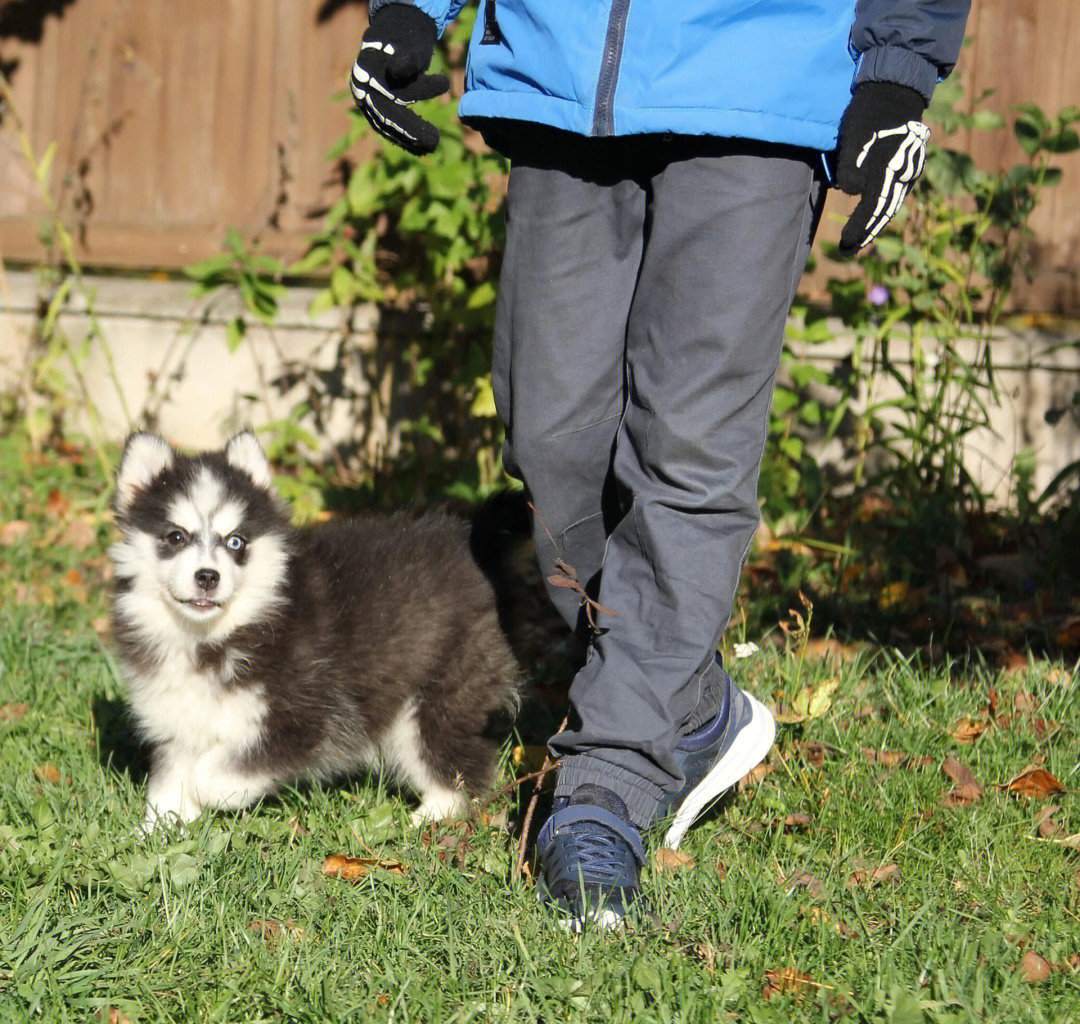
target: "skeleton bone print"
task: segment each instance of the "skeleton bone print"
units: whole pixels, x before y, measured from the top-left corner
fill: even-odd
[[[922,172],[925,162],[926,150],[931,134],[930,128],[920,121],[911,120],[895,128],[875,131],[856,158],[856,167],[861,168],[874,146],[887,139],[892,140],[897,136],[901,136],[898,147],[886,165],[882,187],[874,209],[866,225],[866,234],[859,244],[860,248],[869,244],[899,209],[912,185]]]

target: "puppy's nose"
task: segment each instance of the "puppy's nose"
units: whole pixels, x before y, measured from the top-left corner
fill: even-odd
[[[204,568],[196,571],[194,575],[197,585],[203,590],[208,592],[214,589],[220,581],[220,575],[218,571],[208,568]]]

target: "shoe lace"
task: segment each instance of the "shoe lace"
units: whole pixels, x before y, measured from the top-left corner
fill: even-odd
[[[588,885],[609,888],[621,888],[633,883],[637,873],[634,852],[624,839],[611,830],[602,825],[590,822],[578,822],[560,831],[566,839],[571,862],[578,865],[582,881]]]

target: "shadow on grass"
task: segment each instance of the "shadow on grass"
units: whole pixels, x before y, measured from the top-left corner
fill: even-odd
[[[98,696],[93,701],[93,715],[97,733],[97,746],[100,762],[106,769],[128,777],[136,787],[145,783],[149,771],[150,757],[149,747],[140,741],[137,735],[127,702],[118,698],[107,698]]]

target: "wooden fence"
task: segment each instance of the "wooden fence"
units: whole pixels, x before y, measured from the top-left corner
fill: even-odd
[[[7,260],[35,262],[46,252],[39,237],[44,206],[19,146],[16,117],[36,155],[43,155],[52,141],[58,144],[50,181],[69,220],[79,226],[79,254],[87,263],[100,267],[175,268],[220,251],[225,229],[233,226],[281,255],[295,255],[340,185],[342,171],[323,158],[346,124],[346,103],[330,97],[341,91],[366,21],[366,3],[346,0],[0,0],[0,68],[11,85],[12,109],[3,109],[0,130],[0,256]],[[1080,100],[1080,64],[1070,52],[1080,40],[1080,17],[1072,0],[976,0],[969,24],[970,42],[958,69],[970,96],[994,87],[990,107],[1008,115],[1012,103],[1034,101],[1050,112]],[[1066,179],[1036,213],[1037,278],[1022,290],[1021,303],[1028,308],[1080,314],[1080,155],[1061,158]],[[981,164],[1000,167],[1024,158],[1010,135],[962,140]]]

